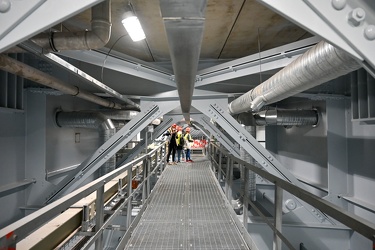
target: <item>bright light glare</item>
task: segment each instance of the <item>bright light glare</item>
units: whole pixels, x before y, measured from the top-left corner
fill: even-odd
[[[135,16],[131,16],[122,20],[122,23],[124,26],[129,35],[134,42],[139,41],[145,39],[145,35],[140,23],[137,17]]]

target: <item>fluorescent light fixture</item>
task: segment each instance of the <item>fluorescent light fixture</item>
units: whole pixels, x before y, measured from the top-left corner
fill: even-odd
[[[145,35],[140,23],[137,17],[135,16],[130,12],[131,13],[126,13],[127,15],[127,17],[122,20],[122,23],[124,26],[129,35],[134,42],[139,41],[145,39]]]

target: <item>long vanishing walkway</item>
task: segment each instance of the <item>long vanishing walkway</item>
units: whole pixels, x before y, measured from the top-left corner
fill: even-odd
[[[154,249],[166,250],[177,249],[207,249],[214,250],[224,249],[229,250],[248,249],[236,226],[226,205],[225,200],[217,183],[209,167],[209,162],[202,158],[192,163],[181,163],[167,166],[154,190],[153,197],[133,233],[125,249]]]

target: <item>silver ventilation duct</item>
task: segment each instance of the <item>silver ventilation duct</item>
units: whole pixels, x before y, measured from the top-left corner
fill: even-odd
[[[114,120],[130,121],[131,120],[136,117],[139,113],[138,111],[134,110],[117,110],[109,109],[107,110],[99,110],[98,112],[104,115],[109,119]],[[157,118],[150,123],[153,125],[159,125],[161,122],[161,118]]]
[[[112,121],[102,114],[95,112],[56,112],[56,124],[60,127],[76,128],[80,128],[97,129],[99,132],[99,136],[101,143],[105,142],[113,136],[116,132],[115,126],[113,125]],[[114,155],[107,160],[98,170],[99,176],[102,176],[110,172],[115,169],[116,163],[116,156]]]
[[[359,63],[343,50],[334,47],[326,42],[322,41],[306,52],[290,64],[269,79],[233,101],[228,105],[229,113],[235,114],[248,111],[257,111],[264,106],[284,99],[331,80],[360,68]]]
[[[139,112],[138,111],[130,110],[117,110],[110,109],[106,110],[99,110],[98,112],[104,115],[109,119],[114,120],[120,120],[129,121],[131,120],[139,114]]]
[[[101,98],[84,90],[80,89],[76,86],[74,86],[67,84],[61,80],[48,74],[38,70],[14,59],[0,53],[0,69],[19,76],[26,79],[30,80],[43,85],[60,91],[66,94],[78,97],[105,107],[109,108],[122,109],[123,105]]]
[[[319,119],[320,115],[318,110],[265,110],[254,114],[254,118],[256,126],[272,125],[295,126],[307,126],[305,125],[317,126]]]
[[[104,47],[110,39],[111,29],[111,0],[107,0],[91,8],[91,14],[92,18],[91,25],[91,31],[69,32],[59,32],[43,33],[32,38],[31,40],[38,45],[43,48],[45,53],[52,52],[57,52],[61,50],[85,50],[96,49]]]
[[[186,121],[190,121],[190,111],[196,76],[203,34],[205,18],[206,0],[160,0],[160,6],[162,15],[164,22],[169,45],[172,64],[175,75],[175,79],[180,100],[182,113]]]

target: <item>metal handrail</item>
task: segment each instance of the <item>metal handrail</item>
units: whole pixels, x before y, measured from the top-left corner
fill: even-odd
[[[260,176],[266,179],[284,190],[306,202],[318,209],[322,212],[330,216],[348,227],[372,241],[375,241],[375,224],[359,216],[344,210],[340,207],[309,192],[301,188],[274,175],[260,168],[250,164],[234,156],[220,146],[210,143],[210,147],[216,148],[220,152],[225,155],[232,160],[245,167],[249,170],[254,172]],[[214,158],[211,154],[211,151],[209,150],[211,159],[218,165]]]
[[[11,224],[0,230],[0,242],[5,242],[6,246],[13,245],[27,237],[31,233],[39,228],[44,224],[58,215],[80,200],[103,187],[103,185],[126,171],[131,170],[133,166],[150,157],[159,149],[167,144],[164,142],[148,153],[124,165],[101,177],[70,193],[51,203],[29,215]],[[164,160],[161,157],[161,162]]]

